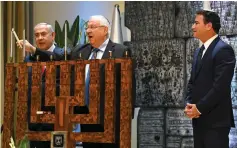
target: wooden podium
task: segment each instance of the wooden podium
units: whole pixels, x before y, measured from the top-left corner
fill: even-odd
[[[56,137],[56,141],[64,141],[63,148],[74,148],[76,141],[84,142],[105,143],[115,143],[116,119],[115,115],[116,109],[116,96],[116,83],[121,83],[120,98],[120,119],[119,123],[120,127],[119,131],[119,140],[120,148],[131,148],[131,130],[132,108],[132,60],[129,58],[123,58],[119,59],[86,60],[66,61],[39,62],[27,63],[10,63],[6,64],[5,96],[4,105],[4,124],[2,144],[3,142],[3,148],[8,148],[9,146],[10,138],[13,133],[14,109],[14,103],[15,93],[18,92],[17,111],[16,144],[26,135],[28,136],[29,140],[40,141],[46,141],[55,140],[55,135],[60,137]],[[104,65],[105,85],[105,94],[104,117],[104,132],[82,132],[78,133],[72,132],[72,125],[77,123],[84,124],[100,124],[100,67]],[[31,102],[31,123],[50,123],[54,124],[54,131],[40,132],[29,131],[27,127],[27,112],[28,108],[27,104],[28,96],[28,68],[32,69]],[[90,97],[89,114],[73,114],[73,107],[78,106],[84,106],[85,88],[85,68],[86,64],[90,64]],[[41,70],[42,66],[46,66],[45,83],[45,106],[55,106],[55,114],[42,111],[41,114],[37,114],[41,109],[41,83],[42,74]],[[56,96],[56,67],[60,66],[60,96]],[[70,96],[71,74],[72,74],[71,67],[75,67],[74,73],[75,77],[74,86],[74,96]],[[117,73],[116,69],[116,65],[120,65],[121,82],[116,82],[116,78]],[[16,80],[16,73],[18,73],[18,83]],[[52,141],[51,142],[51,147],[55,147]],[[16,90],[16,84],[18,89]]]

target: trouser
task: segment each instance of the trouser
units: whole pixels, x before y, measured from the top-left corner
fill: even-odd
[[[194,148],[229,148],[229,139],[228,134],[229,136],[230,129],[229,127],[211,128],[205,128],[207,129],[199,128],[195,128],[194,126],[193,130],[194,138]]]

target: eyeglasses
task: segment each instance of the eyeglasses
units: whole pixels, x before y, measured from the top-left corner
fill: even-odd
[[[102,27],[106,27],[104,26],[88,26],[90,27],[85,27],[85,30],[92,29],[90,30],[95,30],[97,28]]]

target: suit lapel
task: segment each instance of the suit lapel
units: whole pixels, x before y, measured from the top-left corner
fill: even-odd
[[[64,54],[64,50],[62,48],[56,47],[55,48],[53,51],[55,54],[62,55]]]
[[[196,69],[197,59],[196,57],[195,68],[195,72],[196,70],[195,75],[195,79],[197,77],[201,69],[202,69],[203,64],[203,62],[204,64],[207,59],[207,57],[208,57],[212,58],[209,56],[211,54],[216,45],[220,39],[219,36],[217,38],[213,40],[213,41],[209,46],[204,55],[201,61],[201,64],[199,69]]]
[[[192,72],[191,70],[192,75],[192,79],[194,82],[196,75],[196,71],[197,57],[200,50],[200,48],[199,48],[195,51],[194,56],[192,67]]]
[[[87,47],[77,53],[78,55],[77,54],[78,58],[80,53],[81,53],[81,55],[84,60],[88,60],[91,53],[91,50],[94,48],[90,45],[87,46]],[[110,58],[109,57],[109,51],[112,51],[113,52],[115,44],[110,40],[109,41],[103,54],[102,59]]]
[[[84,60],[88,60],[91,53],[92,47],[91,45],[88,45],[85,49],[78,53],[81,54],[79,53],[83,54],[81,55],[83,59],[84,57]],[[79,58],[79,55],[78,56]]]
[[[64,50],[63,49],[56,46],[53,51],[54,55],[53,53],[54,59],[55,60],[60,60],[64,59]]]
[[[113,51],[111,52],[113,53],[114,48],[113,48],[115,45],[110,39],[107,45],[103,55],[102,58],[103,59],[109,58],[109,51]]]

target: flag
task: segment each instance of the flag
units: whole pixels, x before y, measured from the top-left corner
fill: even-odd
[[[118,4],[115,4],[114,9],[113,15],[112,22],[111,32],[110,39],[115,43],[123,44],[123,39],[121,25],[121,19],[120,15],[119,6]]]

